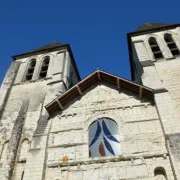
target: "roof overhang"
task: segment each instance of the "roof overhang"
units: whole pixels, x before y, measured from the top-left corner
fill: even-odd
[[[133,64],[132,49],[132,43],[131,38],[135,36],[143,35],[149,33],[153,33],[159,31],[163,31],[173,29],[177,27],[180,27],[180,24],[171,24],[173,25],[169,25],[162,27],[160,27],[147,30],[139,31],[138,31],[127,33],[127,39],[128,43],[129,55],[130,62],[131,76],[132,81],[136,80],[135,79],[134,72]]]
[[[70,45],[68,44],[62,44],[64,45],[60,45],[50,48],[42,49],[29,52],[25,53],[12,56],[12,58],[14,61],[19,59],[24,58],[35,55],[39,55],[39,54],[51,52],[60,50],[65,49],[70,49]]]
[[[46,109],[50,115],[51,115],[58,110],[63,110],[64,106],[70,101],[79,96],[82,96],[85,91],[92,85],[98,82],[100,82],[105,81],[115,85],[119,89],[126,89],[137,94],[140,97],[138,98],[142,98],[144,97],[149,99],[154,100],[154,90],[144,86],[139,85],[128,80],[111,74],[100,70],[98,70],[96,71],[77,84],[60,96],[56,98],[51,102],[45,106]]]

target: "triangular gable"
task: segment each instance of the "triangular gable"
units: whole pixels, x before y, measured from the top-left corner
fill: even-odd
[[[125,89],[132,92],[137,93],[140,98],[145,97],[152,100],[154,99],[154,90],[144,86],[137,84],[125,79],[111,74],[100,70],[98,70],[96,71],[74,86],[63,94],[56,98],[51,102],[45,106],[46,109],[50,115],[54,113],[55,111],[59,110],[63,110],[63,107],[70,101],[76,97],[81,96],[82,96],[85,91],[92,85],[98,82],[103,81],[111,83],[117,86],[119,90],[120,89]]]

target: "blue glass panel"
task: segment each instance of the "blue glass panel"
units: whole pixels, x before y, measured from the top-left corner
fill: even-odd
[[[105,122],[103,119],[102,124],[104,133],[107,138],[115,142],[119,143],[119,142],[111,133],[107,127]]]
[[[89,151],[90,157],[97,157],[106,156],[119,155],[120,153],[120,141],[118,131],[118,127],[116,123],[112,120],[108,119],[99,119],[89,126]]]
[[[103,137],[104,142],[107,149],[112,155],[116,155],[115,154],[112,148],[110,143],[106,140],[107,139]]]
[[[95,143],[99,137],[99,136],[101,132],[101,128],[99,122],[97,120],[97,128],[96,133],[90,145],[89,146],[89,147]]]

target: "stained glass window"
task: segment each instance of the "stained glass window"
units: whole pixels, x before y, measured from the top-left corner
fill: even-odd
[[[93,157],[110,156],[119,155],[120,153],[120,141],[118,131],[118,125],[114,121],[109,119],[103,118],[104,119],[99,119],[90,125],[89,130],[89,157]]]

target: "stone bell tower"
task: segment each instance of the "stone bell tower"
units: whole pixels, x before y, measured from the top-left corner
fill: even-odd
[[[169,90],[173,88],[168,85],[172,83],[172,79],[176,77],[173,75],[180,76],[179,69],[179,64],[178,64],[180,57],[180,29],[179,24],[172,24],[174,25],[164,24],[146,23],[141,26],[135,31],[131,33],[128,33],[129,52],[130,56],[130,60],[132,80],[154,89],[160,89],[165,88]]]
[[[132,80],[143,85],[154,89],[155,95],[155,99],[156,107],[158,111],[161,121],[162,128],[164,132],[166,139],[167,148],[170,154],[175,175],[176,179],[180,179],[180,152],[180,119],[180,81],[179,83],[180,75],[180,24],[165,24],[149,23],[145,23],[133,32],[127,34],[128,40],[129,50],[131,69]]]
[[[66,44],[62,44],[55,42],[24,54],[20,54],[12,57],[14,61],[11,65],[5,77],[0,90],[0,158],[0,179],[20,179],[27,174],[31,174],[29,167],[34,167],[38,169],[38,173],[34,175],[40,180],[43,176],[43,170],[46,144],[48,128],[48,114],[43,106],[51,101],[55,96],[63,93],[79,81],[80,77],[75,62],[70,46]],[[39,162],[39,166],[29,159],[33,156]],[[24,173],[25,169],[29,170]],[[29,146],[31,141],[31,147]]]

